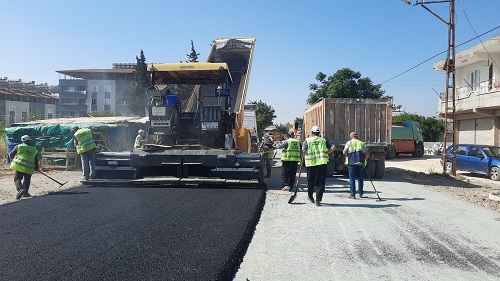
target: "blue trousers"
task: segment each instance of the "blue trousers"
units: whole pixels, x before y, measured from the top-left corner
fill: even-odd
[[[80,154],[83,172],[83,176],[86,180],[87,179],[95,177],[95,160],[96,152],[94,151],[90,151],[85,153]]]
[[[360,165],[349,165],[348,168],[349,177],[350,181],[350,193],[353,197],[354,196],[356,192],[356,182],[355,184],[356,178],[358,181],[358,193],[362,194],[363,192],[363,184],[364,170],[364,166]]]

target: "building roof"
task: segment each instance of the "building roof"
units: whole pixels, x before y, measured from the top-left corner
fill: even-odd
[[[455,58],[456,62],[455,64],[455,68],[461,67],[480,61],[491,59],[490,54],[500,54],[500,35],[492,38],[462,51],[455,54]],[[445,66],[446,58],[433,64],[433,69],[437,71],[446,71]]]
[[[115,68],[111,69],[87,69],[65,70],[59,70],[55,72],[75,78],[78,78],[86,80],[118,80],[117,77],[121,77],[125,76],[132,75],[135,69],[127,68]],[[129,78],[132,79],[132,77]]]

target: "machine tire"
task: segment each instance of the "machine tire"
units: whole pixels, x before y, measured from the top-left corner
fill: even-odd
[[[369,174],[364,176],[370,176],[368,177],[373,178],[375,177],[376,167],[376,161],[368,159],[367,162],[366,168],[366,172]]]
[[[417,144],[419,145],[416,145],[414,152],[412,154],[413,157],[418,158],[422,157],[424,155],[425,151],[424,146],[421,144]]]
[[[498,181],[500,181],[500,168],[498,167],[491,167],[489,175],[491,180]]]
[[[383,178],[383,177],[385,173],[385,161],[384,159],[382,160],[375,161],[376,165],[375,164],[375,169],[374,178],[379,179]]]
[[[392,159],[396,157],[396,150],[394,146],[395,145],[389,145],[388,144],[387,151],[386,155],[387,159]]]

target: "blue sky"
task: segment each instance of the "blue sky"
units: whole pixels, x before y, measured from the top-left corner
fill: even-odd
[[[447,49],[447,25],[420,6],[410,6],[399,0],[344,0],[298,1],[288,0],[262,1],[191,0],[187,1],[142,1],[120,0],[53,1],[20,0],[16,1],[2,1],[0,12],[0,77],[57,85],[59,77],[58,70],[97,68],[111,68],[113,62],[134,62],[142,49],[148,62],[177,62],[186,60],[193,40],[201,61],[206,59],[213,38],[257,37],[247,98],[247,102],[261,100],[274,108],[277,116],[275,123],[293,122],[294,117],[302,117],[309,91],[309,84],[316,83],[315,76],[319,72],[331,75],[341,68],[348,67],[378,84],[407,112],[427,116],[435,116],[438,98],[436,93],[445,90],[445,74],[432,70],[432,63],[445,58],[445,53],[394,79],[389,80]],[[498,14],[500,0],[456,0],[456,45],[499,26]],[[448,20],[448,3],[426,5],[444,19]],[[499,28],[479,38],[483,41],[500,34]],[[482,42],[478,39],[457,48],[457,52]]]

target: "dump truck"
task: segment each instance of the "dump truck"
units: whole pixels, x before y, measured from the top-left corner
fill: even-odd
[[[356,132],[359,139],[365,143],[367,148],[368,158],[366,169],[370,178],[383,178],[385,172],[386,146],[390,143],[391,137],[392,113],[392,99],[365,99],[343,98],[324,98],[305,110],[303,121],[302,140],[311,136],[311,130],[312,126],[319,126],[321,130],[321,136],[333,143],[336,147],[334,152],[330,155],[327,167],[327,175],[331,176],[335,173],[347,173],[346,159],[342,152],[346,143],[349,139],[350,132]]]
[[[97,179],[89,180],[89,183],[110,184],[125,179],[136,184],[171,185],[179,186],[202,185],[241,185],[263,186],[263,178],[262,167],[264,159],[262,153],[252,153],[251,140],[251,131],[243,127],[245,99],[249,80],[255,38],[214,39],[206,62],[148,64],[147,68],[151,78],[151,85],[147,90],[149,116],[148,139],[143,149],[136,149],[124,152],[101,152],[96,155]],[[194,89],[186,105],[182,106],[177,94],[171,90],[182,84],[192,85]]]
[[[398,154],[410,154],[414,157],[422,157],[424,154],[424,148],[423,137],[421,133],[420,127],[420,123],[415,121],[407,120],[400,122],[394,122],[391,128],[391,143],[386,148],[386,157],[389,159],[395,158]]]

